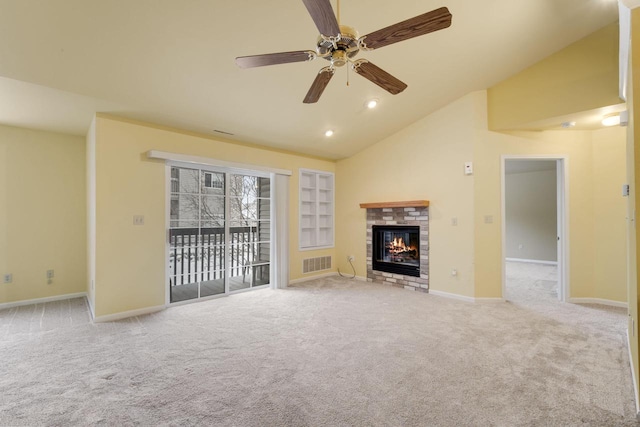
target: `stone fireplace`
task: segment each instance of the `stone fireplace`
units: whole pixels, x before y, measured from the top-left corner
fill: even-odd
[[[367,277],[369,281],[388,284],[397,287],[425,292],[429,290],[428,225],[428,210],[429,202],[425,200],[417,201],[361,204],[360,206],[367,209],[367,232],[366,236],[367,252]]]

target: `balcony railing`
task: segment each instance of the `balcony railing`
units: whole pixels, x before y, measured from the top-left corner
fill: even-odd
[[[223,279],[225,267],[225,238],[224,227],[212,228],[170,228],[170,286],[176,286],[199,282]],[[269,242],[259,242],[259,227],[253,226],[244,227],[230,227],[229,246],[229,277],[243,277],[252,274],[258,274],[268,281],[269,267],[268,251]],[[266,253],[261,256],[261,250]]]

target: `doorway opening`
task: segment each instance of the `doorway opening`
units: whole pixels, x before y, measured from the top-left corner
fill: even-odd
[[[502,156],[502,295],[505,300],[518,300],[541,303],[551,300],[566,301],[569,294],[568,288],[567,201],[566,195],[567,189],[566,158],[553,156]]]

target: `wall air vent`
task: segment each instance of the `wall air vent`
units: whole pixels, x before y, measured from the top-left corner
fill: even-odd
[[[308,273],[325,270],[331,269],[332,260],[331,256],[326,256],[322,257],[318,257],[305,259],[303,261],[303,274]]]

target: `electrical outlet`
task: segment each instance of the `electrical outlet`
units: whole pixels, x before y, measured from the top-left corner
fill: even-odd
[[[349,255],[348,254],[347,259],[349,262],[353,262],[355,258],[354,257],[353,255]]]
[[[47,270],[46,275],[47,279],[53,279],[54,277],[54,270],[50,269],[52,270]]]
[[[134,215],[133,220],[133,224],[136,225],[144,225],[144,216],[142,215]]]
[[[459,274],[458,273],[456,269],[452,269],[451,272],[451,276],[455,277]]]
[[[3,279],[3,283],[8,284],[8,283],[12,283],[12,274],[4,274]]]

